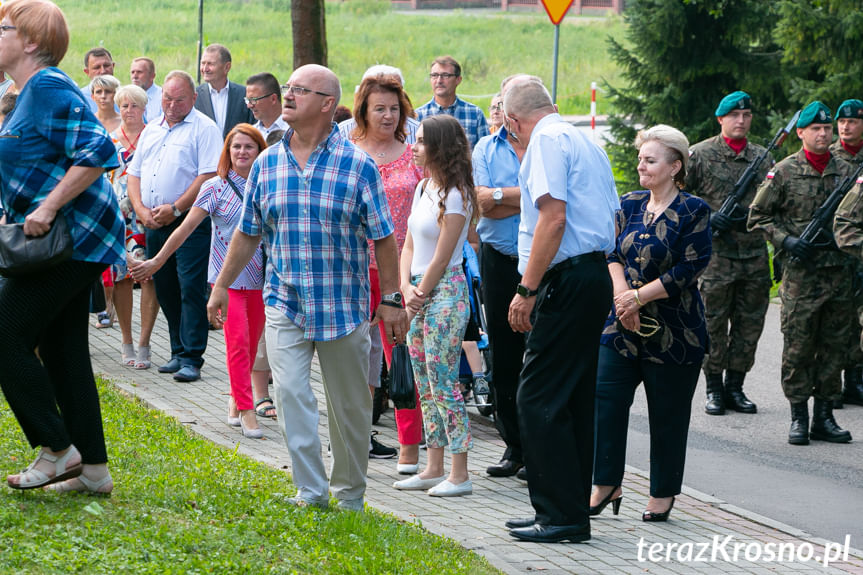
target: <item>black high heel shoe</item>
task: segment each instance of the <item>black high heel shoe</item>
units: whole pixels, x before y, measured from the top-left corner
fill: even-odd
[[[675,501],[675,497],[672,497],[671,503],[666,511],[662,512],[658,512],[644,511],[641,519],[645,522],[666,522],[672,510]]]
[[[589,507],[589,516],[596,516],[600,515],[607,505],[611,502],[613,515],[618,515],[620,506],[623,498],[622,494],[618,497],[614,499],[611,498],[620,486],[615,486],[609,493],[598,505]]]

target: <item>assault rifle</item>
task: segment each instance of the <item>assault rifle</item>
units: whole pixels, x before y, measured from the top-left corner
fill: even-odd
[[[835,212],[844,197],[854,184],[863,171],[863,164],[859,164],[853,174],[844,178],[839,182],[825,202],[816,210],[812,218],[798,238],[804,240],[816,248],[830,248],[834,243],[832,231]],[[815,241],[824,233],[824,238],[819,244]],[[789,259],[795,263],[799,260],[793,256]]]
[[[745,223],[748,215],[748,210],[740,208],[740,203],[758,172],[761,165],[773,149],[781,146],[787,136],[795,127],[801,112],[797,111],[787,125],[777,132],[768,146],[753,162],[749,164],[736,183],[732,191],[725,199],[717,213],[727,218],[735,227]],[[713,237],[719,236],[724,230],[714,227]]]

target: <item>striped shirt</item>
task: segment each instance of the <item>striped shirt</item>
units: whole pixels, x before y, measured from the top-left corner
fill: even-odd
[[[203,209],[210,215],[212,222],[212,235],[208,273],[208,281],[214,284],[222,268],[228,251],[229,243],[240,219],[243,203],[226,180],[218,176],[204,182],[193,206]],[[229,288],[237,290],[261,290],[263,285],[262,252],[259,246],[253,257]],[[247,181],[231,169],[227,174],[242,195]]]
[[[465,131],[469,142],[472,149],[482,137],[489,135],[488,125],[482,110],[477,106],[461,99],[456,96],[455,102],[451,106],[443,108],[433,99],[426,104],[416,110],[417,117],[420,122],[427,117],[442,114],[448,114],[452,116],[461,124]]]
[[[330,135],[311,153],[304,170],[300,168],[288,144],[294,132],[289,130],[280,144],[264,150],[255,161],[249,175],[239,230],[253,236],[262,235],[268,258],[263,296],[265,304],[279,309],[296,325],[303,330],[305,339],[313,341],[331,341],[349,334],[369,318],[370,299],[368,239],[377,240],[391,235],[394,230],[379,172],[373,160],[341,135],[334,123]]]
[[[90,110],[80,90],[61,70],[52,67],[39,70],[21,89],[15,108],[6,118],[0,131],[0,195],[8,223],[20,223],[43,202],[73,166],[105,168],[110,171],[119,166],[115,147],[108,134]],[[106,177],[99,177],[81,193],[65,205],[57,215],[65,215],[73,240],[73,260],[114,264],[125,262],[124,236],[125,228],[116,196]]]

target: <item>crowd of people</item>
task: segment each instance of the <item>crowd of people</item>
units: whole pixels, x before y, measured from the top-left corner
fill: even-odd
[[[44,236],[58,217],[67,219],[74,243],[73,257],[47,270],[5,280],[0,288],[0,367],[3,393],[38,457],[27,469],[6,479],[11,488],[110,493],[113,488],[87,339],[91,288],[98,279],[122,329],[120,362],[133,369],[151,368],[150,338],[159,308],[167,319],[172,354],[156,369],[182,383],[200,379],[210,328],[223,328],[230,389],[227,422],[249,438],[263,437],[256,417],[275,417],[291,456],[296,505],[327,507],[332,494],[342,509],[363,510],[369,457],[398,457],[396,488],[441,497],[466,496],[474,491],[467,462],[473,439],[458,368],[463,353],[472,356],[469,297],[462,248],[478,233],[495,424],[507,448],[486,474],[526,480],[534,515],[507,521],[512,537],[537,542],[584,541],[591,538],[590,517],[621,506],[629,410],[637,387],[644,383],[650,421],[650,495],[642,520],[666,522],[682,485],[692,398],[702,369],[707,383],[707,414],[758,412],[742,389],[766,315],[771,286],[766,241],[775,247],[774,269],[782,265],[782,388],[791,405],[790,444],[851,441],[832,413],[845,402],[863,405],[859,280],[863,257],[863,178],[858,179],[837,210],[835,227],[813,239],[802,234],[816,210],[863,158],[863,102],[849,99],[837,109],[839,140],[832,143],[833,112],[818,101],[805,107],[795,125],[803,149],[775,165],[766,161],[732,217],[719,209],[743,171],[765,150],[747,140],[754,107],[745,91],[728,94],[715,109],[720,135],[692,145],[680,130],[661,124],[638,132],[639,190],[619,196],[605,151],[562,118],[540,78],[519,73],[504,79],[488,114],[455,95],[463,76],[457,60],[443,55],[430,64],[431,101],[414,110],[398,68],[373,65],[356,89],[352,114],[336,124],[342,85],[331,69],[316,65],[299,66],[283,85],[268,71],[250,76],[242,86],[228,80],[232,57],[227,47],[212,43],[201,54],[202,85],[181,69],[168,72],[158,87],[154,61],[143,56],[132,60],[128,86],[114,77],[114,60],[106,48],[90,49],[83,61],[90,83],[80,89],[57,67],[68,47],[69,34],[63,13],[48,0],[11,0],[0,7],[0,68],[9,77],[0,86],[17,94],[0,130],[3,222],[22,223],[28,236]],[[377,443],[371,429],[373,395],[398,343],[408,343],[415,381],[417,408],[396,410],[399,450]],[[313,355],[319,357],[330,424],[331,473],[326,473],[318,430],[319,410],[310,380]],[[135,350],[131,320],[134,283],[141,285],[141,333]],[[473,364],[475,394],[488,393],[484,369]],[[427,448],[426,466],[420,471],[420,444]],[[807,403],[814,396],[812,427]]]

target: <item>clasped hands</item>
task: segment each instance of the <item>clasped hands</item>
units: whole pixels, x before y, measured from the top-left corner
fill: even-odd
[[[622,326],[629,331],[637,331],[641,328],[639,311],[642,305],[638,302],[637,290],[633,289],[627,289],[614,296],[614,304],[617,316]]]

